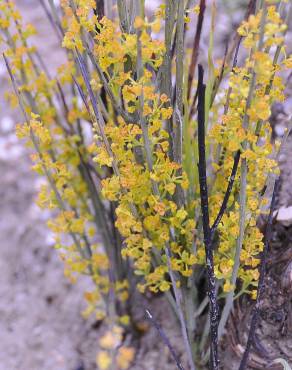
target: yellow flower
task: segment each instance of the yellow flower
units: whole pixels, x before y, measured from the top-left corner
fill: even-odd
[[[173,113],[173,108],[171,107],[167,108],[161,108],[161,115],[162,119],[170,119]]]
[[[102,183],[102,193],[105,198],[112,201],[116,201],[118,199],[120,191],[121,190],[119,177],[115,176],[112,176],[112,177],[102,180],[101,185]]]
[[[119,369],[124,370],[128,369],[135,356],[135,350],[133,349],[135,348],[122,346],[123,347],[119,348],[117,356],[117,364],[119,367]]]
[[[160,291],[165,292],[169,290],[170,288],[170,283],[167,281],[163,281],[159,286]]]
[[[134,27],[137,29],[142,28],[145,24],[144,20],[139,16],[138,15],[135,19],[134,23]]]
[[[251,294],[252,299],[254,299],[255,300],[257,296],[257,290],[253,290],[252,289]]]
[[[102,370],[106,370],[109,369],[112,363],[112,361],[109,355],[106,351],[99,351],[96,358],[96,363],[98,367],[98,369]]]
[[[109,155],[105,147],[98,147],[97,150],[97,154],[95,158],[93,160],[98,163],[98,164],[102,166],[105,165],[109,167],[111,167],[112,166],[113,158],[109,156]]]
[[[72,232],[82,234],[84,233],[85,220],[79,219],[73,219],[71,222],[70,228]]]
[[[154,210],[161,216],[163,216],[164,215],[166,211],[166,207],[164,203],[162,202],[157,202],[154,207]]]
[[[284,64],[286,68],[291,69],[292,67],[292,56],[290,56],[290,57],[284,60],[283,63]]]
[[[196,14],[198,15],[200,11],[200,7],[201,6],[197,5],[192,9],[190,10],[192,11]]]
[[[119,343],[119,339],[113,332],[109,331],[107,333],[100,338],[99,342],[100,346],[104,349],[114,349]]]
[[[230,282],[229,280],[226,280],[223,286],[223,290],[226,294],[227,293],[233,290],[234,288],[234,287]]]

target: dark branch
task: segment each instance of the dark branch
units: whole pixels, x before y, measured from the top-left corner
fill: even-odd
[[[223,216],[227,206],[231,193],[234,183],[239,163],[240,155],[240,150],[238,150],[236,154],[235,154],[233,166],[231,174],[229,179],[228,184],[221,207],[216,218],[212,227],[211,226],[211,231],[212,237],[216,230]]]
[[[198,168],[199,166],[200,188],[201,202],[203,222],[204,233],[205,239],[207,236],[207,240],[210,236],[209,214],[208,203],[208,191],[207,187],[206,164],[205,141],[205,91],[206,87],[203,83],[203,77],[204,73],[203,68],[200,64],[199,66],[198,95],[198,141],[199,161]]]
[[[218,336],[219,310],[217,300],[213,255],[211,232],[209,221],[208,189],[207,187],[205,138],[205,89],[206,87],[203,82],[204,73],[203,68],[200,64],[198,67],[199,71],[198,86],[198,141],[199,163],[198,162],[200,190],[201,205],[203,224],[204,239],[206,259],[206,264],[208,288],[208,294],[210,305],[210,331],[211,341],[210,362],[211,370],[218,370]]]
[[[95,8],[94,12],[97,17],[99,21],[100,20],[105,16],[105,11],[104,0],[96,0],[96,10]]]

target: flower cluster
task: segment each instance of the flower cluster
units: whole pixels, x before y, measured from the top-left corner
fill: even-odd
[[[168,153],[169,147],[169,134],[164,128],[164,121],[172,117],[172,108],[167,104],[169,100],[166,95],[155,92],[151,70],[145,69],[142,77],[138,80],[133,78],[133,71],[124,72],[125,63],[132,65],[136,64],[137,52],[137,35],[121,35],[114,32],[115,27],[113,23],[104,17],[100,23],[99,32],[95,37],[97,44],[95,48],[95,55],[104,73],[109,75],[111,87],[114,92],[120,90],[126,112],[138,116],[137,122],[128,123],[120,115],[113,121],[106,122],[105,133],[111,148],[110,154],[105,144],[97,147],[95,161],[101,166],[112,167],[114,162],[118,169],[118,173],[114,172],[102,181],[102,193],[106,199],[117,202],[116,214],[117,218],[115,224],[124,239],[123,257],[129,257],[134,260],[135,274],[145,277],[145,284],[139,284],[142,291],[147,286],[154,291],[160,290],[164,291],[169,289],[171,285],[168,280],[167,275],[168,270],[163,249],[168,242],[173,253],[172,268],[185,276],[190,276],[196,259],[192,252],[195,224],[183,207],[179,209],[173,198],[178,185],[185,189],[189,186],[185,173],[178,175],[179,165],[169,159]],[[160,42],[152,40],[147,31],[148,26],[143,23],[134,22],[143,28],[141,39],[143,64],[156,69],[161,63],[161,55],[163,48]],[[147,150],[151,153],[151,169],[147,163]],[[117,58],[109,45],[116,45]],[[157,253],[157,263],[153,265],[153,253]],[[146,134],[141,126],[141,120],[145,120]],[[143,95],[143,108],[140,107],[139,96]],[[96,137],[99,138],[101,134],[96,127]],[[169,233],[173,228],[173,236]],[[111,43],[107,42],[110,37]],[[120,49],[124,51],[119,53]]]
[[[46,71],[42,71],[37,63],[38,58],[35,46],[29,46],[28,38],[35,32],[31,25],[25,25],[13,2],[0,2],[0,15],[1,41],[5,47],[4,51],[20,94],[27,122],[17,125],[18,138],[25,139],[34,152],[31,156],[34,170],[47,179],[47,183],[42,185],[39,192],[37,203],[40,207],[50,209],[51,215],[48,225],[54,234],[55,243],[65,266],[64,274],[74,283],[79,274],[90,275],[95,287],[92,292],[87,292],[85,296],[88,304],[85,314],[95,312],[98,318],[105,317],[107,311],[109,291],[112,287],[119,302],[125,302],[127,291],[122,276],[115,275],[111,284],[109,280],[110,256],[105,247],[113,243],[106,218],[100,216],[104,211],[104,206],[98,198],[99,174],[94,170],[93,155],[93,134],[90,128],[89,115],[79,100],[76,87],[73,83],[72,75],[76,75],[78,83],[83,86],[82,80],[76,73],[76,69],[72,61],[72,56],[68,54],[68,62],[58,68],[58,72],[55,78],[51,78]],[[7,93],[7,98],[13,106],[18,105],[17,94]],[[104,243],[96,237],[101,229]],[[89,132],[89,139],[84,135]],[[72,91],[72,97],[68,91]]]
[[[250,285],[255,285],[258,278],[258,272],[256,268],[259,262],[258,257],[263,248],[263,237],[256,225],[256,220],[260,213],[261,206],[268,201],[260,195],[264,188],[269,174],[278,172],[277,164],[273,156],[274,150],[270,141],[271,129],[268,120],[271,114],[270,107],[276,101],[284,101],[284,86],[278,73],[285,67],[286,60],[279,63],[275,57],[270,53],[272,44],[278,47],[280,51],[284,52],[283,39],[283,33],[287,27],[283,22],[276,10],[275,6],[267,6],[266,22],[263,28],[263,35],[260,37],[261,29],[262,10],[255,15],[251,15],[248,20],[239,27],[238,32],[243,38],[243,44],[247,51],[248,56],[243,66],[234,68],[230,75],[229,82],[229,107],[227,113],[219,117],[220,123],[213,124],[210,134],[211,141],[216,143],[220,156],[219,161],[213,163],[213,168],[216,175],[216,180],[211,198],[213,221],[217,214],[224,195],[226,180],[230,175],[233,164],[233,157],[237,151],[241,151],[241,158],[246,160],[248,170],[246,192],[247,200],[246,209],[245,234],[240,258],[241,264],[239,275],[243,282],[244,289]],[[219,226],[220,242],[215,258],[216,264],[216,277],[225,280],[224,290],[228,291],[233,288],[230,284],[230,280],[233,268],[236,241],[239,236],[239,185],[240,177],[238,173],[235,183],[233,193],[230,198],[228,206],[229,210],[224,216]],[[252,95],[250,90],[253,83]]]

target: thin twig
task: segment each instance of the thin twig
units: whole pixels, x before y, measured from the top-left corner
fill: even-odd
[[[119,15],[120,25],[122,31],[126,33],[129,33],[129,15],[126,2],[125,0],[117,0],[117,7]]]
[[[237,47],[237,45],[241,42],[242,36],[240,35],[236,32],[234,36],[233,43],[233,45],[230,50],[226,59],[228,65],[230,62],[234,51]],[[257,0],[250,0],[243,20],[245,21],[248,20],[249,16],[255,13],[256,4]]]
[[[35,149],[38,154],[40,158],[42,168],[55,195],[60,208],[63,212],[67,210],[65,205],[50,173],[44,163],[42,153],[40,149],[36,138],[30,125],[29,127],[31,139]],[[26,111],[24,102],[21,94],[18,87],[17,82],[12,72],[9,62],[4,53],[3,52],[3,56],[5,63],[6,67],[12,83],[14,91],[18,99],[19,105],[24,118],[28,124],[29,120],[28,114]],[[70,231],[70,235],[75,243],[76,247],[80,254],[84,259],[89,259],[91,251],[87,251],[90,252],[85,254],[83,249],[80,244],[79,240],[77,239],[76,234]]]
[[[120,101],[116,99],[109,85],[109,83],[98,62],[90,49],[90,48],[87,42],[85,42],[85,45],[86,51],[93,65],[97,72],[103,86],[112,103],[113,107],[117,113],[117,114],[122,116],[124,120],[128,123],[136,123],[138,117],[133,114],[134,115],[131,115],[122,108],[122,105]]]
[[[71,75],[74,82],[76,86],[82,100],[89,115],[91,115],[90,107],[89,106],[85,95],[80,85],[73,74]]]
[[[218,165],[221,167],[224,161],[224,157],[226,153],[226,147],[223,147],[223,149],[221,144],[219,145],[218,146],[217,151]],[[241,45],[242,37],[240,37],[237,44],[234,55],[233,60],[232,67],[231,71],[233,72],[235,67],[237,66],[238,55],[240,46]],[[230,101],[230,97],[232,92],[232,88],[230,85],[227,92],[226,101],[224,105],[224,110],[223,114],[225,115],[228,113]]]
[[[234,183],[239,163],[240,155],[241,153],[239,149],[236,154],[235,154],[233,166],[231,174],[228,182],[227,189],[225,193],[223,201],[217,216],[211,228],[211,234],[214,234],[223,216],[227,206],[231,193]]]
[[[243,38],[244,37],[240,36],[237,32],[235,32],[235,36],[232,47],[231,46],[231,50],[228,54],[228,45],[225,53],[223,62],[221,72],[218,77],[217,76],[214,82],[212,94],[210,103],[210,107],[212,106],[218,90],[223,78],[225,65],[226,66],[228,66],[234,50],[235,50],[235,52],[231,69],[233,70],[237,64],[237,59],[240,45]],[[257,0],[250,0],[244,17],[243,20],[247,20],[250,15],[254,13],[255,7],[255,1]],[[225,103],[224,112],[227,105],[228,108],[229,101],[229,97],[232,90],[230,87],[227,94],[226,104]],[[224,114],[226,114],[225,111]]]
[[[184,369],[176,353],[167,336],[164,331],[158,323],[154,318],[150,311],[147,309],[144,311],[146,312],[146,316],[156,329],[162,340],[170,352],[172,357],[176,363],[177,368],[180,370],[184,370]]]
[[[88,92],[94,113],[100,132],[102,139],[108,154],[113,160],[112,166],[115,173],[118,176],[119,172],[117,164],[109,142],[107,138],[104,130],[104,126],[105,124],[99,108],[97,100],[95,96],[91,87],[90,82],[88,71],[87,71],[85,63],[81,55],[77,49],[76,48],[77,61],[84,81]]]
[[[184,16],[184,2],[180,1],[178,5],[177,25],[176,36],[176,110],[179,112],[175,114],[174,139],[174,158],[177,163],[182,164],[182,130],[181,123],[183,115],[183,96],[184,74]]]
[[[260,311],[260,303],[262,299],[264,291],[264,282],[266,271],[266,267],[267,255],[272,234],[272,227],[273,215],[275,207],[276,201],[276,195],[277,195],[280,182],[279,178],[275,181],[269,215],[267,222],[265,235],[264,248],[260,258],[259,277],[257,293],[256,301],[254,306],[252,310],[252,315],[250,327],[247,341],[246,348],[240,363],[239,370],[243,370],[246,368],[250,351],[253,344],[255,332],[257,325],[258,318]]]
[[[180,1],[178,4],[177,25],[176,34],[176,46],[175,50],[176,58],[176,105],[174,117],[174,143],[173,147],[174,151],[174,158],[175,162],[181,165],[183,155],[182,151],[182,147],[183,137],[182,139],[184,109],[183,98],[184,74],[184,19],[185,13],[184,6],[184,2]],[[175,199],[177,204],[180,209],[184,203],[184,195],[182,187],[178,185],[175,192]],[[182,167],[177,172],[177,176],[182,176]]]
[[[64,38],[64,33],[60,29],[59,25],[54,18],[50,12],[45,4],[44,0],[39,0],[44,11],[50,23],[56,34],[59,41],[62,42],[63,36]]]
[[[192,53],[191,62],[189,70],[188,87],[187,97],[190,98],[192,85],[196,68],[199,52],[199,47],[204,16],[206,7],[206,0],[200,0],[200,9],[198,17],[196,32],[193,45]]]
[[[199,64],[198,93],[198,141],[199,163],[198,162],[200,190],[201,205],[203,224],[204,239],[206,259],[207,278],[208,286],[208,295],[210,303],[210,329],[211,341],[210,364],[212,370],[218,370],[218,332],[219,310],[217,300],[213,255],[211,232],[209,218],[208,191],[207,184],[205,142],[205,89],[206,87],[203,82],[204,71],[202,66]]]
[[[100,133],[107,152],[110,158],[112,158],[112,168],[116,175],[120,174],[119,173],[118,166],[114,155],[112,151],[104,129],[105,124],[95,96],[91,87],[90,82],[88,71],[86,67],[84,60],[78,50],[76,48],[75,53],[76,51],[77,61],[78,65],[87,89],[92,106],[93,110]],[[111,317],[115,316],[115,306],[114,308],[115,294],[114,289],[113,289],[115,282],[114,270],[111,264],[108,270],[110,283],[109,296],[110,303],[109,310],[111,311],[110,316]],[[113,263],[115,260],[113,255],[114,251],[108,245],[106,249],[110,261]]]
[[[163,63],[160,68],[157,79],[160,81],[160,89],[161,93],[165,93],[170,100],[172,97],[172,89],[173,91],[172,82],[172,42],[175,25],[175,20],[177,12],[177,0],[166,0],[165,19],[165,51]],[[172,161],[174,158],[173,127],[173,123],[170,118],[167,122],[167,128],[169,136],[169,156]]]
[[[49,5],[51,9],[52,18],[55,24],[57,29],[59,30],[60,34],[58,37],[62,40],[65,35],[65,33],[63,29],[62,24],[59,18],[56,6],[53,0],[48,0],[49,4]]]

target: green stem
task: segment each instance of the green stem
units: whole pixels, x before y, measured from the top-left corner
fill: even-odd
[[[129,13],[127,7],[126,1],[124,0],[117,0],[117,4],[119,16],[121,30],[126,33],[129,33]]]
[[[160,83],[160,92],[166,94],[169,99],[173,98],[172,97],[172,42],[175,26],[175,18],[177,7],[177,0],[166,0],[165,19],[165,53],[163,63],[159,71],[157,78]],[[173,124],[171,119],[168,119],[166,125],[168,130],[169,138],[169,156],[172,161],[174,157],[173,128]]]
[[[185,12],[184,5],[184,1],[179,1],[178,6],[177,24],[176,39],[176,47],[175,51],[176,55],[176,105],[175,109],[174,130],[174,143],[173,147],[174,155],[174,161],[182,166],[182,142],[183,120],[184,113],[183,110],[184,106],[183,102],[184,98],[183,94],[184,80],[184,16]],[[180,185],[176,187],[175,197],[176,201],[179,208],[183,206],[184,202],[184,195],[183,190]],[[177,175],[180,176],[182,175],[182,167],[178,171]]]

